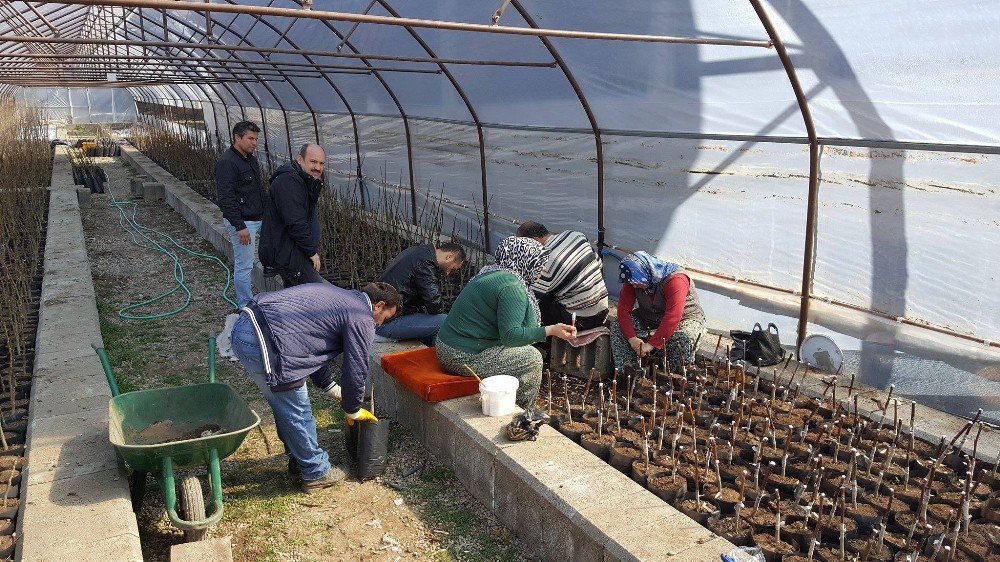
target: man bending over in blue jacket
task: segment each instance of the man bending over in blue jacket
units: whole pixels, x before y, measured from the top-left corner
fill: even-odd
[[[320,389],[342,402],[346,422],[378,420],[362,404],[368,370],[369,350],[377,327],[395,313],[400,301],[397,291],[390,284],[379,282],[365,285],[361,290],[349,290],[326,284],[306,284],[257,295],[244,308],[232,331],[232,344],[234,353],[263,394],[273,411],[278,435],[285,447],[289,474],[301,474],[303,492],[310,493],[332,486],[347,477],[343,470],[330,464],[328,453],[319,447],[315,420],[305,384],[308,377]],[[342,388],[336,384],[328,368],[328,363],[343,353]]]

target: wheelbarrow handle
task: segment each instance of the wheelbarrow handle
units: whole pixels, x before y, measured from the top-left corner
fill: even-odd
[[[115,377],[112,371],[110,363],[106,353],[103,347],[96,343],[92,343],[91,345],[99,357],[113,397],[117,397],[120,393]]]
[[[216,333],[210,333],[208,340],[209,351],[208,352],[208,371],[209,383],[215,383],[216,359]]]
[[[212,527],[220,521],[224,512],[221,481],[220,461],[217,449],[213,448],[210,452],[209,473],[213,496],[213,512],[202,521],[188,521],[181,518],[177,512],[177,500],[172,458],[166,455],[162,461],[162,470],[160,476],[162,490],[164,494],[166,512],[173,526],[182,530],[192,530]]]

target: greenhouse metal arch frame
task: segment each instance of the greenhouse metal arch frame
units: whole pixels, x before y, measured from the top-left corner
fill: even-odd
[[[821,146],[842,146],[1000,154],[1000,147],[984,144],[923,142],[825,137],[818,134],[811,115],[810,104],[784,44],[760,0],[748,0],[768,39],[752,40],[717,37],[679,37],[541,28],[520,0],[503,0],[493,14],[493,25],[404,17],[386,0],[372,0],[362,14],[312,10],[313,2],[295,2],[296,8],[275,8],[273,0],[262,6],[228,3],[151,0],[79,0],[60,3],[47,12],[27,2],[6,2],[16,18],[0,36],[0,94],[9,96],[16,86],[53,85],[52,73],[38,77],[18,76],[45,55],[55,60],[69,60],[72,54],[57,49],[74,45],[90,47],[101,71],[94,73],[94,60],[78,66],[92,71],[80,78],[58,80],[55,84],[124,87],[148,104],[167,99],[184,107],[210,103],[217,141],[220,124],[231,126],[228,105],[236,104],[245,119],[245,102],[250,99],[260,115],[266,152],[270,153],[265,106],[275,104],[283,116],[286,153],[292,157],[292,126],[282,97],[267,83],[271,80],[287,83],[311,115],[315,140],[321,141],[320,127],[310,99],[296,84],[295,78],[320,77],[339,98],[351,120],[358,176],[362,175],[361,140],[355,107],[331,76],[358,73],[316,62],[323,57],[352,55],[364,65],[356,68],[376,79],[395,105],[404,128],[412,215],[416,220],[416,193],[410,113],[382,73],[394,71],[372,63],[394,58],[367,54],[353,44],[351,38],[360,24],[402,27],[427,57],[397,57],[401,61],[434,63],[464,104],[477,133],[485,241],[490,242],[490,200],[484,132],[485,123],[449,65],[462,63],[503,65],[504,61],[462,61],[440,58],[417,30],[438,30],[519,36],[540,42],[553,60],[532,64],[558,68],[577,98],[595,142],[598,245],[615,247],[605,241],[605,158],[602,134],[755,142],[759,141],[809,145],[808,188],[797,341],[804,339],[812,299],[819,199]],[[806,132],[806,137],[623,130],[602,129],[584,90],[550,38],[569,38],[588,41],[618,41],[774,48],[795,98]],[[316,20],[338,41],[337,52],[303,51],[287,34],[297,20]],[[160,76],[138,74],[139,80],[110,82],[98,79],[101,72],[129,75],[129,65],[137,58],[130,49],[163,49],[163,54],[150,55],[160,67]],[[266,27],[278,37],[274,47],[260,47],[247,38],[257,24]],[[498,25],[508,5],[516,11],[528,27]],[[170,12],[185,11],[204,15],[204,28]],[[249,15],[254,21],[244,32],[233,28],[237,15]],[[978,339],[944,327],[919,324],[923,327],[972,340]],[[270,55],[296,55],[306,62],[271,61]],[[236,37],[236,44],[220,43],[213,30]],[[346,34],[332,25],[334,21],[355,23]],[[262,101],[251,84],[260,84],[271,99]],[[376,4],[391,15],[387,16],[368,14]],[[291,21],[283,32],[269,19]],[[262,61],[239,58],[243,52],[259,55]],[[144,12],[148,10],[163,15],[160,23]],[[160,32],[152,42],[146,36],[158,27]],[[875,308],[853,307],[868,313],[880,314]],[[116,12],[104,7],[123,7],[116,23]],[[183,68],[183,62],[200,63],[197,68]],[[220,119],[216,103],[222,103],[224,117]],[[89,29],[90,37],[72,37]],[[763,285],[770,289],[792,292],[776,286]],[[174,67],[164,64],[169,58],[177,63]],[[171,41],[171,32],[183,41]],[[104,39],[93,39],[94,30]],[[212,137],[206,120],[206,136]],[[224,15],[234,15],[228,24]],[[351,53],[339,52],[345,45]],[[1000,343],[984,342],[995,348]],[[51,53],[37,52],[44,47]]]

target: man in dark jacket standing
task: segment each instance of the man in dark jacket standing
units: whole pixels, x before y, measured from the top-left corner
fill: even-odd
[[[379,336],[395,340],[416,339],[428,346],[432,346],[435,336],[447,317],[443,310],[439,273],[446,276],[457,270],[465,263],[466,255],[463,247],[451,241],[436,246],[429,244],[407,248],[395,257],[379,279],[394,286],[401,296],[402,306],[397,316],[376,330]]]
[[[217,197],[216,202],[223,214],[223,221],[233,243],[234,273],[234,284],[238,306],[244,306],[252,297],[251,275],[256,253],[256,240],[261,228],[264,192],[259,164],[254,155],[260,130],[254,122],[244,121],[236,124],[232,131],[232,145],[222,155],[216,165],[215,172]]]
[[[321,264],[318,252],[320,241],[320,231],[317,209],[317,202],[323,188],[323,174],[325,163],[325,153],[319,145],[307,144],[302,146],[294,161],[281,166],[271,175],[269,196],[264,201],[264,214],[259,252],[261,264],[280,273],[285,287],[322,281],[319,273]]]
[[[399,303],[398,293],[387,283],[366,284],[360,291],[343,289],[326,283],[307,284],[257,295],[244,308],[232,331],[233,351],[264,396],[273,411],[278,435],[285,447],[289,474],[301,475],[303,491],[310,493],[329,487],[344,479],[346,475],[342,469],[331,465],[328,453],[319,446],[312,409],[306,386],[307,378],[328,395],[341,401],[347,424],[357,421],[377,421],[374,415],[363,407],[365,383],[368,372],[369,352],[376,328],[395,313]],[[341,386],[336,385],[327,364],[342,353],[343,359]]]

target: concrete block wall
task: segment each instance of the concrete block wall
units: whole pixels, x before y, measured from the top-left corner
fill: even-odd
[[[486,417],[482,413],[478,395],[432,404],[426,403],[381,370],[380,357],[384,354],[416,348],[419,343],[374,344],[371,360],[371,376],[378,415],[392,417],[408,429],[435,457],[452,467],[462,484],[520,538],[534,554],[545,560],[591,561],[712,561],[736,548],[666,503],[617,470],[550,427],[544,426],[536,442],[509,443],[503,432],[511,417]]]
[[[22,504],[18,524],[20,537],[19,560],[34,562],[70,560],[142,561],[137,523],[131,508],[127,477],[119,467],[107,434],[110,390],[91,342],[102,342],[90,267],[85,244],[77,192],[66,148],[58,146],[54,158],[44,268],[26,446],[26,467],[22,476]]]

